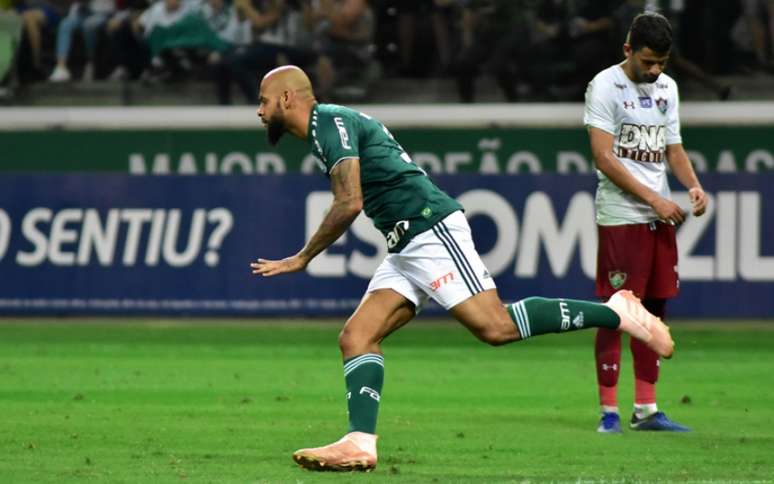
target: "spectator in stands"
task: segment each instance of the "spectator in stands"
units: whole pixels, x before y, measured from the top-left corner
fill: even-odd
[[[17,49],[20,43],[23,25],[21,17],[13,10],[10,0],[0,0],[0,99],[4,96],[5,91],[2,87],[11,76],[14,61],[15,61]]]
[[[307,28],[314,36],[314,47],[319,56],[317,68],[317,85],[315,90],[319,98],[325,98],[336,81],[368,81],[371,74],[375,21],[373,12],[366,0],[307,0],[304,5],[304,16]]]
[[[453,57],[452,53],[453,46],[452,41],[454,20],[459,14],[460,0],[393,0],[394,5],[397,11],[398,23],[398,51],[400,63],[400,71],[402,75],[413,77],[421,70],[437,66],[428,66],[428,52],[418,52],[415,48],[415,42],[418,31],[417,18],[423,15],[429,15],[431,21],[436,50],[431,57],[437,57],[439,72],[448,73],[452,66]]]
[[[742,0],[743,15],[748,25],[749,30],[752,37],[752,45],[756,60],[759,66],[774,70],[774,30],[774,0]],[[768,23],[768,33],[769,38],[767,40],[767,32],[766,23]]]
[[[258,80],[267,72],[276,66],[288,63],[303,66],[312,65],[316,60],[316,55],[311,51],[303,24],[300,6],[295,3],[282,0],[234,0],[237,12],[242,21],[243,28],[251,29],[253,34],[251,38],[243,37],[234,50],[214,66],[218,100],[220,104],[231,104],[231,82],[237,84],[249,104],[257,104]]]
[[[57,64],[49,78],[49,82],[65,82],[71,80],[71,74],[67,67],[67,59],[72,42],[72,36],[76,30],[82,31],[84,40],[87,60],[83,73],[83,80],[92,82],[94,74],[94,60],[97,47],[97,35],[115,9],[115,0],[91,0],[87,3],[79,1],[73,3],[67,16],[59,25],[57,33],[56,48]]]
[[[241,22],[238,15],[236,6],[229,1],[225,0],[205,0],[200,6],[198,10],[211,30],[223,41],[227,43],[232,47],[238,45],[245,45],[249,43],[251,38],[251,31],[250,24],[245,22]],[[218,51],[213,51],[213,56],[217,57]],[[236,4],[242,2],[242,0],[236,0]]]
[[[483,68],[492,71],[508,102],[514,102],[518,99],[516,82],[519,74],[517,71],[526,67],[528,63],[530,32],[530,24],[528,20],[534,12],[534,4],[525,0],[471,0],[466,3],[462,13],[461,51],[455,67],[457,85],[460,97],[463,102],[473,102],[475,93],[475,79]]]
[[[571,59],[575,66],[573,83],[577,89],[572,100],[581,100],[588,84],[596,73],[617,61],[620,57],[616,42],[616,21],[612,14],[623,2],[623,0],[566,0],[565,5],[567,16],[567,29],[569,36],[569,50],[571,54]]]
[[[26,78],[38,80],[46,79],[42,63],[42,49],[44,32],[56,28],[60,21],[61,15],[57,9],[43,0],[11,0],[11,3],[23,20],[23,32],[29,52],[20,51],[20,61],[25,58],[26,53],[29,60],[29,72]]]
[[[114,81],[137,78],[149,64],[150,56],[149,51],[142,34],[142,28],[139,22],[139,18],[148,7],[147,0],[120,0],[117,4],[118,10],[106,24],[106,32],[110,49],[110,56],[115,65],[113,72],[107,77]]]
[[[175,80],[189,78],[193,67],[190,55],[205,52],[208,56],[213,52],[225,53],[231,48],[230,44],[222,39],[212,28],[202,14],[201,5],[193,2],[182,2],[178,0],[164,0],[163,4],[156,3],[139,18],[151,55],[151,79]],[[226,18],[230,15],[226,12]]]

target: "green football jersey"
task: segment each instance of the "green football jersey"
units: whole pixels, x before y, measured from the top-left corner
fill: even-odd
[[[348,158],[360,158],[361,184],[365,214],[372,219],[375,226],[386,238],[389,252],[400,252],[413,237],[425,231],[454,211],[462,210],[462,206],[432,183],[423,170],[415,165],[407,154],[384,125],[372,117],[345,107],[331,104],[315,104],[309,120],[308,139],[321,168],[328,176],[337,164]]]

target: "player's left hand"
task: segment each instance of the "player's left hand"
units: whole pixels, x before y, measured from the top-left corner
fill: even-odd
[[[708,203],[708,198],[707,196],[701,187],[694,187],[689,190],[689,198],[691,202],[692,206],[692,211],[693,215],[698,216],[702,215],[706,210]]]
[[[280,274],[300,271],[304,269],[308,263],[306,260],[296,255],[279,260],[274,260],[258,259],[257,261],[250,264],[253,274],[260,275],[267,277],[278,275]]]

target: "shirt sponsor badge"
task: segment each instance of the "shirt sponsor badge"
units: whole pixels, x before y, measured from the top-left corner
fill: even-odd
[[[644,108],[652,108],[652,98],[648,96],[643,96],[645,97],[639,97],[639,102],[641,107]]]

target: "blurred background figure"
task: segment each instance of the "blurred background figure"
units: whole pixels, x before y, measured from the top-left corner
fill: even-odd
[[[437,74],[448,75],[451,69],[453,60],[453,41],[455,17],[459,15],[460,0],[396,0],[389,2],[384,2],[397,12],[397,33],[400,64],[399,74],[403,76],[414,77]],[[428,30],[432,30],[432,45],[437,55],[437,65],[433,64],[432,59],[428,59],[426,49],[418,47],[417,38],[422,35]]]
[[[475,78],[484,70],[492,72],[507,101],[512,102],[517,100],[516,82],[518,74],[522,76],[529,64],[528,53],[530,47],[529,30],[530,20],[534,13],[534,2],[519,0],[472,0],[464,3],[462,14],[461,47],[455,70],[455,75],[460,98],[464,102],[473,102],[475,94]]]
[[[374,13],[367,0],[311,0],[305,2],[303,8],[305,25],[312,35],[313,48],[319,57],[316,72],[317,96],[324,100],[329,96],[334,83],[340,84],[356,85],[368,82],[377,75],[373,62],[375,22]]]
[[[75,31],[82,31],[85,46],[86,60],[82,77],[84,81],[92,81],[94,77],[94,60],[97,47],[98,34],[100,30],[115,10],[115,0],[91,0],[87,3],[79,1],[72,4],[68,14],[58,26],[56,44],[56,54],[57,64],[48,80],[52,82],[65,82],[71,80],[71,74],[67,66],[67,61]]]
[[[108,75],[108,80],[119,81],[138,78],[148,64],[150,55],[142,33],[142,28],[139,18],[148,7],[147,0],[118,0],[118,9],[106,24],[106,36],[111,59],[113,64],[113,71]]]
[[[321,99],[344,102],[478,102],[551,101],[579,102],[592,75],[606,66],[622,60],[620,49],[628,23],[639,12],[650,9],[666,15],[674,30],[675,42],[668,68],[680,81],[686,99],[744,99],[767,93],[766,84],[774,81],[774,0],[80,0],[2,0],[3,24],[0,53],[6,85],[13,77],[22,88],[38,80],[101,79],[120,83],[119,93],[151,88],[150,83],[189,81],[208,89],[207,83],[215,83],[207,103],[232,104],[235,85],[242,101],[255,103],[258,78],[276,66],[292,63],[309,71]],[[47,91],[45,97],[72,95],[75,103],[94,98],[85,84],[75,90]],[[123,102],[131,103],[149,96],[118,94]],[[174,92],[157,92],[158,98],[173,103]],[[35,89],[23,91],[25,102],[36,99]],[[68,13],[59,27],[60,12]],[[104,85],[98,88],[109,94],[111,88]],[[144,81],[135,88],[131,81]]]
[[[61,19],[61,15],[58,8],[42,0],[6,0],[6,5],[10,5],[15,12],[20,16],[23,24],[23,33],[18,58],[18,66],[20,81],[33,81],[45,79],[45,69],[43,65],[43,50],[45,37],[53,35]]]
[[[14,63],[21,40],[23,24],[22,18],[18,15],[12,7],[10,0],[0,0],[0,98],[4,97],[6,93],[4,86],[8,84],[13,73]]]
[[[311,47],[310,34],[306,31],[300,2],[280,0],[235,0],[235,7],[240,20],[241,37],[235,44],[234,50],[214,64],[214,72],[218,102],[223,105],[232,103],[231,86],[234,82],[240,89],[246,101],[250,104],[257,104],[258,81],[265,73],[277,66],[289,63],[301,66],[311,66],[316,60],[316,56]]]
[[[757,68],[769,71],[774,71],[774,0],[741,0],[743,14],[736,26],[735,31],[737,41],[743,48],[747,48],[753,52]]]

